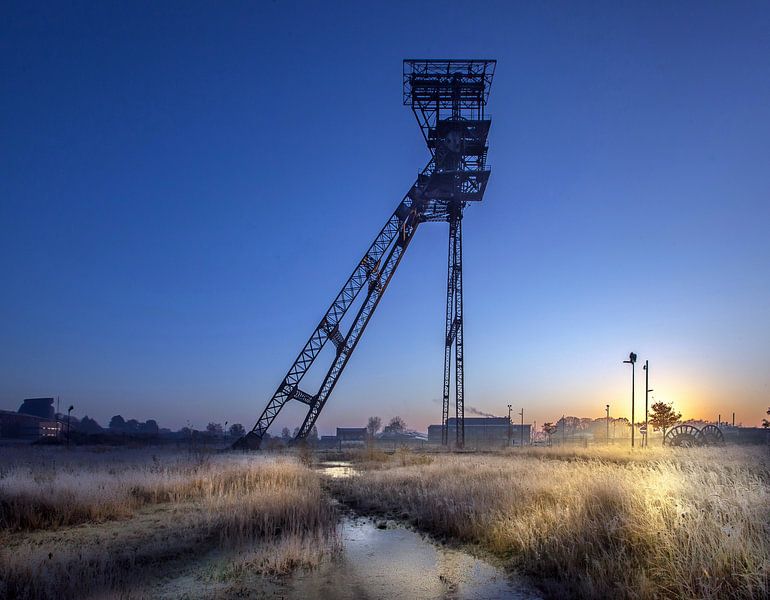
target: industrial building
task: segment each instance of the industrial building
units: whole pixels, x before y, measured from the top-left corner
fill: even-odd
[[[505,417],[479,417],[469,418],[464,418],[465,426],[465,446],[471,448],[508,446],[510,441],[510,445],[519,446],[523,441],[525,445],[530,444],[531,434],[531,424],[527,423],[523,425],[512,423]],[[428,429],[428,441],[431,443],[442,444],[442,425],[430,425]],[[457,418],[448,418],[448,440],[456,440],[456,430]]]
[[[339,426],[336,430],[336,439],[338,442],[345,443],[353,442],[362,443],[366,441],[367,437],[367,429],[364,427],[340,428]]]
[[[25,400],[17,412],[0,410],[0,438],[23,439],[33,440],[43,437],[56,437],[61,432],[61,425],[55,418],[53,406],[53,398],[34,398]]]

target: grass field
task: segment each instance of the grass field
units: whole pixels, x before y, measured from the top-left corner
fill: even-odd
[[[337,517],[321,487],[320,477],[293,459],[164,451],[124,450],[95,453],[87,450],[35,449],[13,450],[4,448],[0,462],[0,597],[83,597],[98,591],[134,591],[145,576],[163,575],[164,565],[177,569],[211,550],[231,549],[231,559],[223,562],[211,576],[236,585],[240,576],[250,573],[281,574],[299,565],[311,566],[334,547]]]
[[[306,455],[228,454],[144,449],[102,450],[50,448],[2,449],[0,456],[0,597],[75,598],[109,594],[119,597],[155,597],[140,585],[178,572],[192,572],[193,590],[210,583],[219,598],[251,594],[265,582],[300,568],[312,568],[339,550],[335,497],[360,512],[386,515],[448,542],[493,554],[509,569],[524,574],[548,597],[595,598],[767,598],[770,594],[770,459],[766,449],[728,447],[709,449],[536,449],[496,454],[417,453],[402,449],[391,455],[369,449],[350,455],[358,473],[349,478],[327,479],[303,464],[313,458]],[[200,562],[207,553],[219,557],[213,562]]]
[[[364,470],[358,477],[334,481],[335,493],[360,511],[389,514],[410,520],[418,529],[458,542],[475,544],[505,560],[508,566],[530,576],[548,596],[604,598],[765,598],[770,597],[770,464],[766,448],[745,448],[617,450],[591,449],[567,450],[536,448],[524,452],[498,456],[436,455],[430,464],[403,467],[394,459],[381,468]]]

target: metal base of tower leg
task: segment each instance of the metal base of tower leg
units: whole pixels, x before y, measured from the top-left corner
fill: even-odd
[[[252,431],[237,440],[231,447],[236,450],[251,451],[259,450],[261,445],[262,438]]]

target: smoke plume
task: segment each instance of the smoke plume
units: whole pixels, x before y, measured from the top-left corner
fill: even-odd
[[[472,414],[484,417],[490,417],[494,418],[495,415],[482,411],[473,406],[465,405],[465,411]]]

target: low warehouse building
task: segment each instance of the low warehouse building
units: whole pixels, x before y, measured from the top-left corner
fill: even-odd
[[[531,425],[510,423],[506,417],[473,417],[464,419],[465,445],[469,447],[494,447],[507,446],[510,438],[510,445],[518,446],[522,443],[522,433],[525,446],[530,443]],[[430,425],[428,429],[428,439],[430,443],[442,443],[442,425]],[[448,418],[448,440],[451,445],[456,438],[456,430],[457,418]]]

